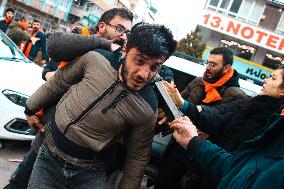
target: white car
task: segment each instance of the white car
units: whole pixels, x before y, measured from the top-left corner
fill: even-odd
[[[41,78],[42,68],[27,59],[14,43],[0,30],[0,105],[0,139],[19,140],[30,140],[34,138],[35,132],[31,129],[27,123],[24,113],[24,107],[26,99],[44,82]]]

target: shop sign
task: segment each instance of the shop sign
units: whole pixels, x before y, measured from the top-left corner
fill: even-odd
[[[202,19],[199,24],[205,27],[225,34],[256,45],[279,53],[284,55],[284,36],[278,35],[274,33],[253,26],[230,18],[224,15],[221,15],[214,12],[208,10],[204,10],[203,14]]]

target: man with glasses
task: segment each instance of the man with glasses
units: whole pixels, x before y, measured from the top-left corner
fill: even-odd
[[[237,71],[232,67],[233,59],[233,53],[228,48],[222,47],[212,49],[206,62],[207,64],[203,77],[198,77],[188,84],[188,86],[183,90],[181,94],[183,98],[196,105],[215,106],[246,97],[246,94],[239,88],[240,86],[238,82],[239,78]],[[171,189],[178,188],[178,184],[186,171],[186,167],[188,166],[187,172],[190,172],[185,180],[189,182],[186,188],[211,188],[215,186],[214,182],[208,180],[199,167],[196,167],[194,162],[189,165],[185,163],[187,160],[186,151],[181,148],[178,144],[175,144],[166,152],[165,159],[161,165],[160,172],[155,188]],[[204,137],[208,137],[207,133],[202,133]],[[202,106],[198,106],[200,111],[202,111]]]
[[[99,46],[97,36],[113,41],[117,44],[121,46],[125,43],[127,38],[126,33],[130,31],[132,25],[133,17],[132,12],[127,9],[123,8],[113,8],[103,13],[98,23],[94,29],[94,31],[91,29],[95,35],[88,36],[76,35],[68,33],[55,33],[50,35],[48,39],[48,53],[51,59],[55,61],[71,61],[80,56],[94,49]],[[47,80],[46,75],[49,78],[53,76],[56,70],[47,69],[43,71],[43,78]]]

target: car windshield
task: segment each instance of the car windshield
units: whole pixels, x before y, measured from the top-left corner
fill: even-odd
[[[30,62],[28,60],[14,43],[1,31],[0,32],[0,48],[1,50],[0,55],[0,59],[11,60],[17,61],[17,60],[26,62]]]

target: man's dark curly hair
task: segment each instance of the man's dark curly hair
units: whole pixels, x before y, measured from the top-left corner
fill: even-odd
[[[166,57],[167,60],[171,55],[172,55],[176,48],[177,43],[174,39],[171,31],[166,27],[162,25],[143,24],[138,26],[134,28],[132,28],[131,32],[128,36],[128,38],[126,46],[126,49],[127,53],[130,49],[135,48],[137,48],[141,53],[145,53],[148,56],[153,58],[154,57]]]

